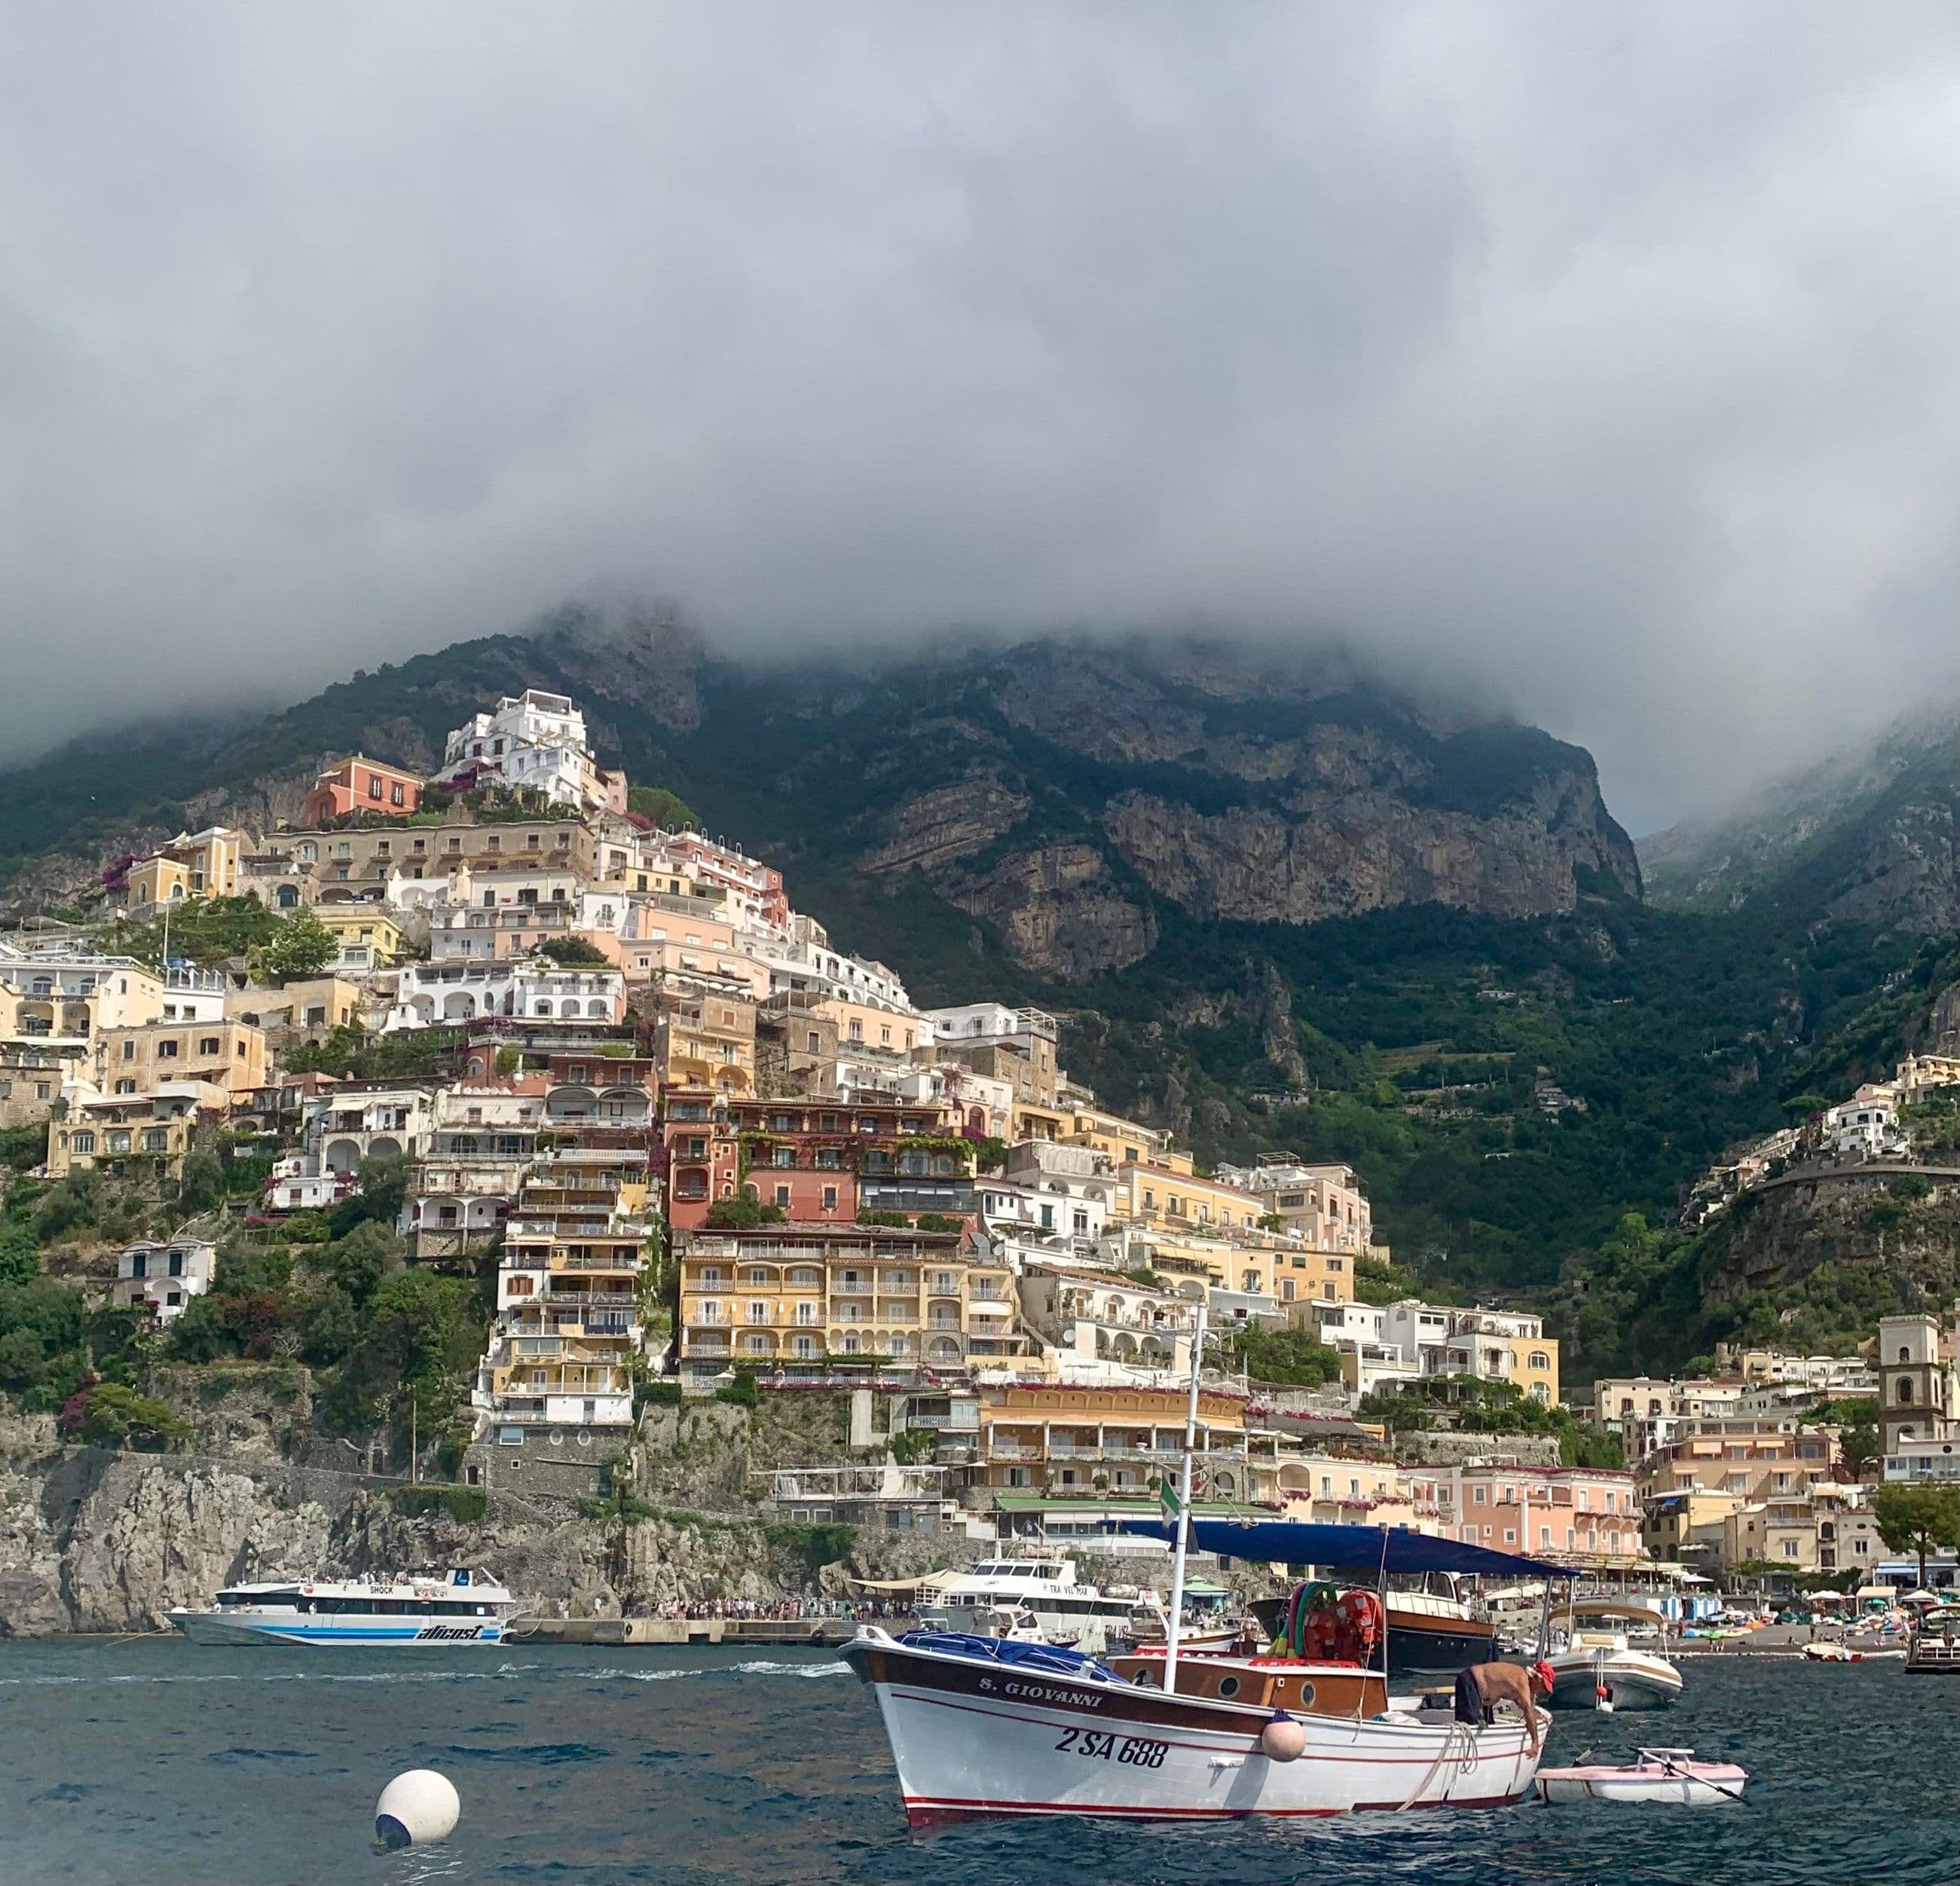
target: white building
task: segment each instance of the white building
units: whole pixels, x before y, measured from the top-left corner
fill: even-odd
[[[1023,1323],[1043,1346],[1064,1382],[1083,1385],[1158,1385],[1165,1379],[1180,1379],[1188,1375],[1198,1305],[1168,1290],[1148,1286],[1131,1275],[1064,1261],[1035,1260],[1026,1263],[1017,1284]]]
[[[1862,1086],[1850,1099],[1826,1110],[1823,1126],[1830,1149],[1841,1157],[1874,1158],[1902,1156],[1910,1143],[1898,1125],[1896,1090],[1887,1083]]]
[[[307,1149],[318,1158],[321,1172],[354,1172],[367,1158],[401,1157],[418,1160],[428,1152],[435,1120],[434,1089],[418,1085],[345,1083],[308,1099],[303,1103],[303,1136]]]
[[[1887,1481],[1926,1482],[1960,1482],[1960,1439],[1950,1435],[1941,1437],[1895,1440],[1892,1450],[1883,1456],[1883,1476]]]
[[[434,783],[442,785],[488,774],[498,775],[514,788],[536,790],[555,803],[584,809],[625,811],[624,778],[600,773],[590,752],[583,714],[567,697],[532,689],[520,697],[501,698],[493,712],[478,714],[447,736],[444,764]]]
[[[357,1189],[352,1166],[336,1170],[325,1166],[316,1154],[290,1154],[275,1160],[263,1195],[263,1209],[279,1215],[302,1211],[324,1212]]]
[[[119,1254],[117,1278],[111,1290],[111,1301],[116,1308],[146,1307],[158,1321],[167,1324],[182,1314],[192,1297],[205,1293],[210,1287],[215,1266],[216,1244],[207,1239],[180,1239],[170,1241],[138,1241]]]
[[[527,957],[485,962],[471,960],[406,965],[398,972],[395,997],[381,1024],[382,1032],[453,1025],[489,1016],[616,1023],[625,1011],[625,977],[615,968],[561,968],[546,959]]]

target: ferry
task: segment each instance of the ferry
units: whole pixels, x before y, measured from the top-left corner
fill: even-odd
[[[364,1576],[352,1582],[313,1579],[237,1585],[221,1589],[208,1608],[173,1610],[168,1620],[194,1643],[233,1645],[253,1643],[446,1646],[498,1643],[517,1601],[495,1579],[463,1568],[402,1577]]]

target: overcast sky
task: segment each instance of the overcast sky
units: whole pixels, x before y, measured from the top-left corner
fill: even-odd
[[[1285,635],[1339,631],[1430,676],[1458,671],[1599,756],[1611,803],[1636,830],[1696,809],[1960,682],[1960,403],[1954,342],[1960,326],[1960,10],[1947,0],[1233,5],[602,3],[8,5],[0,94],[0,752],[15,759],[84,724],[191,701],[297,696],[360,665],[497,629],[593,583],[673,594],[730,644],[795,648],[857,636],[1205,619]]]

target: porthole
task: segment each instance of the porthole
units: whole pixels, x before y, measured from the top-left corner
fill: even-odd
[[[591,1436],[589,1430],[581,1429],[577,1436],[577,1442],[580,1446],[588,1448],[591,1446]]]
[[[1222,1678],[1218,1686],[1217,1694],[1221,1698],[1230,1699],[1236,1697],[1239,1693],[1240,1686],[1239,1680],[1236,1676],[1230,1675]]]
[[[1312,1708],[1315,1697],[1315,1686],[1311,1683],[1303,1681],[1300,1684],[1297,1706],[1303,1709]]]
[[[549,1444],[554,1447],[562,1447],[564,1443],[564,1433],[562,1429],[553,1428],[549,1436]]]

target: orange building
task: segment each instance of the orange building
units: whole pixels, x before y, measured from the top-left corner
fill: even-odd
[[[419,776],[356,755],[321,772],[303,803],[302,825],[316,829],[331,819],[363,811],[390,816],[406,817],[418,810],[423,783]]]

